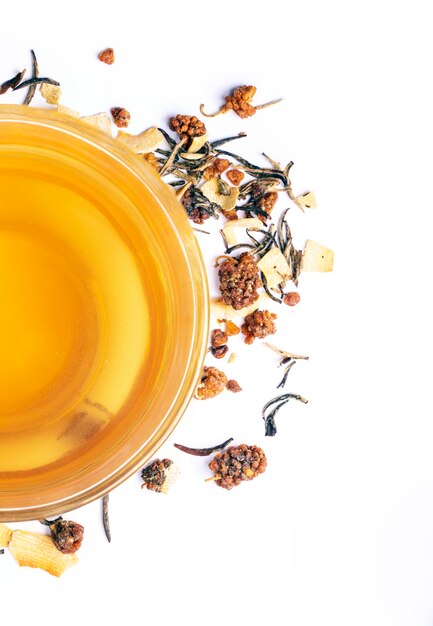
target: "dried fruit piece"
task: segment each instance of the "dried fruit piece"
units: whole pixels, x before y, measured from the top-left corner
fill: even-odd
[[[240,328],[233,322],[229,320],[225,320],[226,332],[227,336],[232,336],[236,335],[240,333]]]
[[[309,208],[313,209],[317,208],[317,202],[315,196],[313,192],[307,192],[295,198],[299,206],[304,209]]]
[[[137,135],[133,135],[120,130],[115,139],[137,154],[142,154],[155,151],[164,141],[164,137],[160,130],[156,127],[152,127]]]
[[[224,357],[228,351],[228,349],[229,349],[227,345],[220,345],[222,346],[212,347],[211,349],[211,353],[215,358],[220,359]]]
[[[147,162],[158,171],[159,171],[160,167],[160,165],[157,158],[153,152],[143,153],[143,159]]]
[[[220,114],[226,113],[227,111],[232,110],[241,118],[245,118],[250,117],[255,114],[257,110],[274,104],[281,101],[281,99],[276,100],[260,105],[255,106],[250,103],[256,92],[256,87],[249,85],[243,85],[233,90],[231,94],[225,97],[225,103],[216,113],[210,114],[205,113],[203,104],[201,104],[200,109],[201,113],[207,117],[214,117]]]
[[[200,400],[213,398],[224,390],[228,381],[227,376],[221,371],[214,367],[210,367],[204,366],[200,382],[194,394],[195,398]]]
[[[234,393],[238,393],[238,392],[242,391],[242,389],[238,382],[236,380],[232,379],[228,381],[226,386],[227,390],[228,390]]]
[[[81,114],[77,111],[68,107],[58,104],[57,108],[57,112],[70,117],[75,118],[79,118]]]
[[[265,471],[267,463],[265,454],[261,448],[255,445],[249,446],[245,444],[237,446],[231,446],[224,451],[217,453],[213,460],[209,464],[209,468],[216,474],[213,478],[214,482],[219,486],[229,490],[238,485],[244,481],[253,479]]]
[[[170,129],[177,133],[180,139],[188,139],[190,143],[195,137],[200,137],[206,135],[207,132],[204,123],[195,116],[183,115],[179,114],[174,117],[170,118],[169,125]]]
[[[59,551],[65,554],[70,554],[76,552],[81,546],[83,539],[84,527],[74,521],[66,520],[60,518],[60,519],[53,521],[49,526],[51,534],[51,538],[54,544]]]
[[[0,548],[3,548],[8,547],[10,541],[12,536],[12,530],[6,525],[2,523],[0,523]]]
[[[300,301],[300,296],[298,292],[289,292],[284,295],[283,300],[284,304],[288,305],[289,306],[296,306]]]
[[[330,272],[333,268],[334,254],[332,250],[327,248],[322,245],[311,240],[307,240],[303,251],[301,265],[301,271],[304,272],[310,271],[315,272]]]
[[[115,125],[119,128],[123,128],[128,127],[131,117],[129,112],[125,108],[121,107],[114,107],[110,109],[113,117]]]
[[[82,122],[97,129],[111,137],[112,137],[112,127],[110,119],[106,113],[102,112],[97,114],[87,116],[83,116],[79,118]]]
[[[228,171],[226,175],[229,180],[233,185],[237,186],[241,183],[244,178],[244,173],[236,169],[233,169]]]
[[[211,335],[211,346],[214,347],[222,346],[222,345],[227,343],[228,339],[228,334],[220,329],[213,329]]]
[[[48,104],[58,104],[62,93],[60,86],[48,84],[49,83],[42,83],[40,86],[40,92],[42,96]]]
[[[102,62],[109,65],[113,64],[115,60],[115,57],[113,48],[106,48],[98,54],[98,59]]]
[[[264,306],[269,302],[268,296],[264,293],[261,293],[256,301],[249,305],[237,310],[233,308],[230,304],[226,304],[222,298],[213,298],[211,301],[211,306],[212,312],[215,317],[230,320],[241,318],[243,318],[255,310],[259,307]]]
[[[69,567],[78,561],[76,554],[64,554],[57,549],[53,543],[50,537],[32,532],[19,530],[12,531],[12,537],[8,546],[11,554],[16,560],[20,566],[25,566],[42,569],[55,576],[59,576]]]
[[[242,253],[239,258],[230,258],[222,262],[219,266],[219,273],[220,289],[224,302],[230,305],[237,310],[256,302],[259,296],[257,289],[262,288],[262,283],[256,261],[250,253]]]
[[[193,137],[189,144],[189,145],[187,149],[187,155],[188,153],[192,154],[195,153],[202,148],[207,141],[208,141],[208,137],[206,133],[204,135]]]
[[[242,332],[245,336],[244,342],[248,344],[252,344],[256,338],[263,338],[276,332],[276,328],[274,321],[277,317],[277,315],[266,310],[261,311],[257,310],[246,316],[245,321],[241,328]]]
[[[166,493],[177,478],[180,472],[176,465],[171,460],[166,458],[167,459],[156,459],[143,469],[141,473],[141,476],[143,480],[142,488],[146,487],[148,489],[160,493]]]
[[[291,270],[286,259],[279,248],[273,246],[260,260],[257,265],[265,277],[268,288],[276,288],[280,284],[291,279]]]
[[[222,231],[226,241],[229,248],[237,243],[238,243],[237,235],[244,229],[254,230],[262,228],[262,222],[257,218],[243,218],[235,221],[231,221],[225,224]]]

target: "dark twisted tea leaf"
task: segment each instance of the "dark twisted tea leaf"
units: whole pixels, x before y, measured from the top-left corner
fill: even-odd
[[[106,494],[102,500],[102,509],[103,525],[105,534],[108,542],[111,542],[111,534],[109,516],[109,494]]]
[[[15,91],[31,85],[36,85],[44,83],[53,85],[57,86],[61,86],[59,82],[53,79],[46,77],[34,77],[24,81],[12,89]]]
[[[189,447],[179,444],[174,443],[174,447],[186,453],[196,456],[208,456],[213,453],[224,449],[227,445],[233,441],[233,438],[230,438],[222,443],[212,447],[206,448],[193,448]]]
[[[282,388],[284,387],[287,381],[288,375],[292,367],[296,364],[296,360],[289,360],[289,362],[286,368],[282,379],[278,385],[277,384],[277,389]]]
[[[278,412],[284,405],[288,403],[290,399],[295,399],[307,405],[308,400],[297,394],[287,393],[276,397],[266,403],[262,410],[262,417],[265,422],[265,436],[274,436],[277,432],[275,421],[275,417]],[[266,411],[274,405],[276,405],[267,415]]]
[[[171,148],[173,148],[175,147],[177,142],[162,128],[158,128],[158,129],[163,135],[166,141]]]
[[[159,172],[159,174],[161,177],[166,174],[170,173],[170,169],[174,162],[179,159],[178,154],[181,149],[186,142],[188,138],[183,137],[173,148],[170,155],[165,162],[165,163]]]
[[[5,93],[10,89],[14,90],[21,81],[24,76],[26,72],[25,68],[24,70],[20,72],[10,79],[4,82],[0,85],[0,95],[4,94]]]
[[[29,86],[25,99],[24,98],[23,105],[29,105],[31,102],[36,92],[36,83]],[[32,48],[31,52],[32,60],[32,77],[36,79],[39,75],[39,71],[37,59],[34,51]]]
[[[0,549],[0,556],[3,555],[4,555],[4,549],[2,549],[4,548]]]
[[[261,279],[263,284],[263,287],[266,293],[271,299],[280,304],[282,303],[282,296],[278,297],[273,294],[268,287],[266,277],[263,272],[260,272]]]
[[[243,138],[247,136],[247,133],[243,132],[241,132],[237,134],[238,135],[228,137],[218,140],[215,141],[210,144],[212,148],[213,149],[214,149],[229,142],[236,140],[240,138]]]

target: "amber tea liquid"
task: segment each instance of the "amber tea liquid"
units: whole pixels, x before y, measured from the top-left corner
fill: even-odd
[[[97,441],[141,389],[154,350],[151,343],[159,333],[151,333],[151,319],[157,318],[158,303],[163,299],[155,258],[135,241],[134,226],[121,208],[128,203],[119,174],[103,153],[96,155],[103,173],[91,172],[86,145],[65,134],[59,137],[42,127],[23,130],[13,125],[0,129],[0,388],[0,476],[49,468],[55,473],[58,462],[79,454]]]

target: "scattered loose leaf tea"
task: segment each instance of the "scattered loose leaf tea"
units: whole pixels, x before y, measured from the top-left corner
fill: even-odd
[[[102,498],[102,503],[103,525],[105,534],[108,542],[111,542],[111,534],[109,514],[109,494],[107,494]]]
[[[284,405],[288,403],[290,399],[295,399],[307,405],[308,401],[300,395],[289,393],[287,393],[274,398],[265,404],[262,410],[262,416],[265,423],[265,436],[275,436],[277,432],[275,421],[275,417],[278,412]],[[271,409],[269,413],[267,409]]]

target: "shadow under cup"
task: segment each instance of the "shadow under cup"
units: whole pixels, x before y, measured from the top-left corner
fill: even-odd
[[[0,520],[9,521],[40,518],[63,513],[103,495],[140,468],[171,433],[192,396],[204,359],[208,329],[208,300],[207,281],[202,259],[190,225],[172,190],[162,183],[155,171],[109,138],[75,120],[53,112],[17,106],[1,106],[0,111],[0,443]]]

